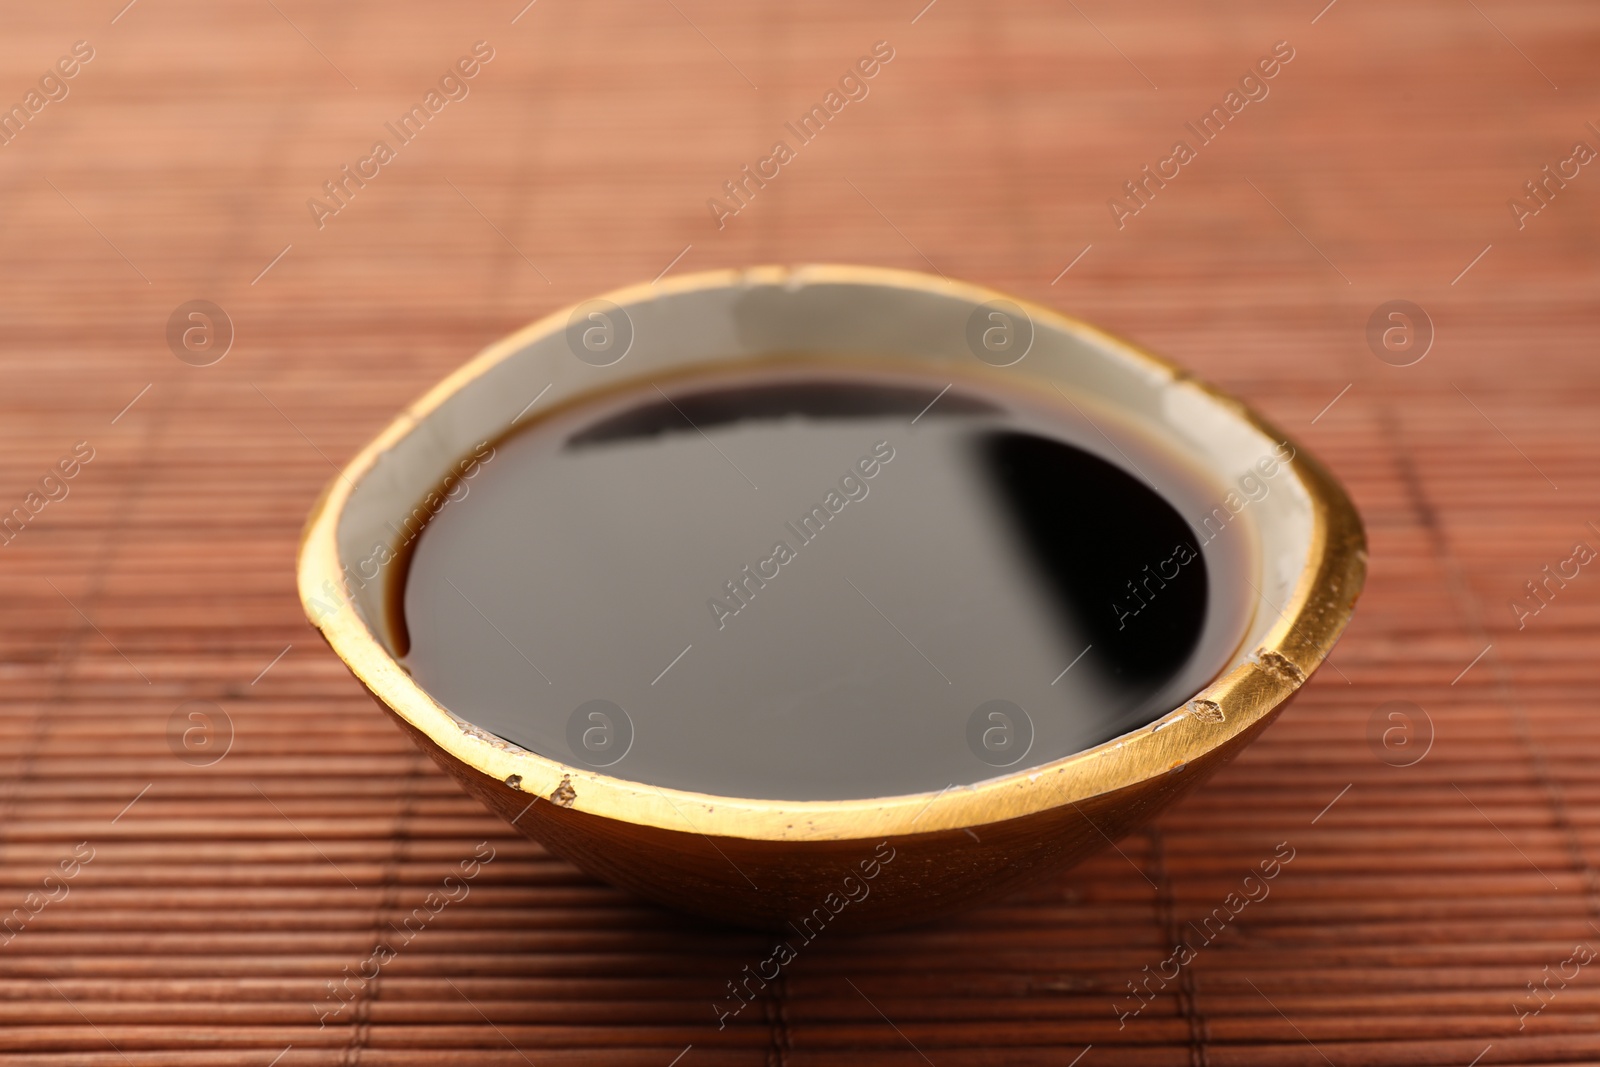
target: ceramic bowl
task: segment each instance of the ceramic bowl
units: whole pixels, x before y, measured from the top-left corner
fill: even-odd
[[[1325,659],[1350,616],[1365,575],[1365,533],[1347,494],[1313,457],[1247,408],[1156,356],[1063,314],[979,287],[902,271],[837,266],[716,271],[636,286],[556,312],[486,349],[398,416],[331,481],[309,517],[299,557],[298,586],[306,612],[337,655],[405,731],[470,793],[521,831],[600,879],[675,908],[723,921],[774,929],[807,929],[825,918],[834,927],[877,928],[915,922],[989,900],[1081,859],[1134,830],[1216,770],[1262,730]],[[1252,542],[1251,613],[1231,660],[1203,689],[1149,724],[1063,759],[943,791],[847,800],[791,801],[721,796],[650,785],[520,747],[462,720],[416,684],[395,656],[390,581],[354,582],[350,577],[464,454],[507,431],[540,395],[538,412],[554,411],[625,384],[806,355],[920,362],[946,378],[1005,375],[1009,384],[1054,392],[1129,421],[1230,486],[1279,447],[1295,450],[1269,496],[1254,502],[1232,494],[1217,504]],[[1003,325],[995,351],[980,351],[992,324]]]

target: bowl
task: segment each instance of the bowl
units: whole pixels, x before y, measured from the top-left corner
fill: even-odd
[[[408,735],[471,794],[530,838],[602,880],[668,906],[721,921],[812,936],[816,929],[877,929],[925,920],[990,900],[1084,858],[1139,827],[1207,777],[1257,736],[1322,663],[1351,615],[1365,576],[1365,540],[1359,516],[1341,487],[1315,459],[1242,404],[1138,347],[1054,311],[977,286],[901,271],[848,265],[715,271],[626,288],[550,315],[484,350],[398,416],[330,482],[308,518],[298,561],[298,589],[308,617],[349,669]],[[657,786],[525,749],[458,717],[412,680],[397,653],[392,582],[353,579],[372,570],[372,552],[472,448],[513,426],[633,382],[666,381],[709,368],[752,367],[796,357],[915,361],[952,380],[987,378],[1061,397],[1134,425],[1226,484],[1239,483],[1267,454],[1292,455],[1264,498],[1229,493],[1216,512],[1251,539],[1250,612],[1228,664],[1195,694],[1154,721],[1065,758],[944,790],[860,799],[795,801],[717,795]]]

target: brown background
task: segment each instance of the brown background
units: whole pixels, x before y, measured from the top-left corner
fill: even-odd
[[[1600,966],[1584,967],[1518,1028],[1533,983],[1600,937],[1596,630],[1600,577],[1587,568],[1519,631],[1508,601],[1581,539],[1597,547],[1597,165],[1588,166],[1519,232],[1506,201],[1580,139],[1599,148],[1600,10],[1577,0],[1363,0],[1205,3],[940,0],[891,4],[719,5],[704,0],[536,1],[436,5],[253,0],[7,4],[0,14],[0,104],[15,101],[77,39],[96,49],[70,88],[0,154],[0,507],[11,509],[78,440],[96,457],[1,554],[0,911],[20,906],[78,841],[95,857],[0,953],[0,1064],[565,1064],[1071,1064],[1214,1064],[1540,1063],[1600,1058]],[[304,625],[290,578],[298,528],[321,483],[398,409],[489,341],[561,305],[665,270],[678,272],[763,262],[838,261],[933,269],[1045,301],[1132,337],[1246,398],[1317,452],[1346,482],[1368,522],[1373,557],[1366,597],[1334,658],[1262,741],[1153,829],[1027,895],[933,928],[816,943],[723,1032],[710,1005],[767,948],[762,937],[701,927],[626,899],[517,839],[416,754]],[[881,38],[897,51],[870,88],[720,232],[704,203]],[[319,232],[304,204],[480,38],[496,51],[472,86]],[[1280,39],[1297,55],[1231,126],[1119,232],[1105,203]],[[1127,985],[1285,840],[1297,858],[1159,999],[1118,1029]],[[497,859],[325,1029],[311,1003],[485,839]],[[1399,297],[1425,306],[1438,332],[1427,359],[1403,370],[1376,360],[1363,335],[1374,307]],[[194,297],[222,304],[238,333],[224,361],[196,369],[167,350],[167,316]],[[191,767],[168,746],[168,719],[187,700],[215,701],[232,721],[232,749],[212,767]],[[1412,700],[1432,719],[1374,749],[1367,739],[1382,703]]]

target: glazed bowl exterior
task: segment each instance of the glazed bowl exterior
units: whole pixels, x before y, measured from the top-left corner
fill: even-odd
[[[1137,828],[1215,771],[1261,731],[1321,664],[1349,619],[1365,576],[1365,534],[1351,501],[1320,463],[1247,408],[1148,352],[1054,311],[980,287],[907,272],[846,265],[711,272],[639,285],[554,313],[491,346],[400,414],[332,480],[308,518],[298,564],[299,593],[308,616],[350,670],[416,743],[478,799],[522,832],[597,877],[663,904],[709,918],[768,929],[879,928],[919,921],[987,901],[1078,861]],[[717,796],[649,785],[525,749],[465,722],[416,684],[400,663],[388,625],[387,583],[355,587],[348,570],[477,443],[624,385],[794,359],[918,361],[952,381],[995,382],[1081,405],[1155,436],[1228,485],[1278,448],[1294,449],[1279,486],[1262,501],[1217,503],[1254,541],[1256,607],[1230,663],[1200,693],[1150,724],[1067,758],[937,792],[846,800],[792,801]],[[996,351],[983,350],[992,324],[1008,329]],[[537,412],[524,418],[527,400],[539,396]]]

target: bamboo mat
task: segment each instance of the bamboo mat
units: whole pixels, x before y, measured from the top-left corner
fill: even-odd
[[[1596,262],[1600,169],[1573,163],[1519,221],[1507,200],[1600,136],[1600,11],[1576,0],[1068,2],[716,5],[705,0],[420,4],[101,0],[7,7],[0,19],[0,103],[21,100],[78,40],[94,52],[0,151],[0,509],[17,507],[79,442],[94,455],[0,551],[0,910],[27,920],[0,943],[0,1064],[379,1065],[1322,1065],[1600,1062],[1600,934],[1600,727],[1593,716],[1600,578],[1584,567],[1520,627],[1510,603],[1582,541],[1600,548]],[[1369,526],[1372,572],[1354,623],[1330,663],[1259,743],[1150,829],[1030,892],[936,926],[871,937],[820,939],[722,1030],[712,1007],[768,947],[760,936],[699,925],[630,900],[514,837],[409,746],[303,623],[290,577],[299,524],[323,482],[393,413],[486,343],[562,304],[669,270],[811,260],[937,270],[1061,306],[1162,352],[1250,401],[1317,452],[1349,487]],[[895,52],[854,100],[719,229],[707,204],[881,40]],[[1282,40],[1294,58],[1119,229],[1108,204]],[[308,206],[481,39],[494,57],[319,228]],[[200,298],[223,307],[236,335],[225,359],[203,368],[175,359],[165,332],[175,308]],[[1396,298],[1422,305],[1437,336],[1421,363],[1392,367],[1368,350],[1368,317]],[[371,947],[474,856],[493,858],[369,981]],[[1193,931],[1286,843],[1295,858],[1207,944]],[[1158,975],[1179,939],[1202,947],[1164,986]]]

